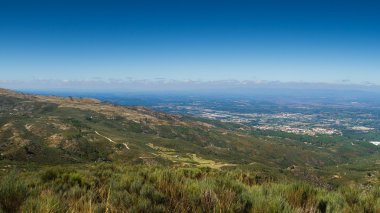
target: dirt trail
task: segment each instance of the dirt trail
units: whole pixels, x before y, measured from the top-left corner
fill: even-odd
[[[123,143],[123,144],[125,147],[126,148],[129,150],[130,149],[126,143]]]
[[[116,142],[109,138],[101,134],[96,131],[95,130],[95,134],[96,134],[102,137],[115,144],[118,144]],[[130,149],[126,143],[123,143],[124,147],[129,150]]]

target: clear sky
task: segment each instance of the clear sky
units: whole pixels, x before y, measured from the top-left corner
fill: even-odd
[[[37,1],[0,0],[0,80],[10,80],[27,81],[39,79],[68,80],[146,79],[201,80],[205,81],[230,79],[258,81],[262,80],[277,81],[326,82],[330,83],[349,82],[357,83],[368,82],[380,84],[380,2],[363,0],[352,1],[334,0],[257,0],[246,1],[234,0],[183,0],[167,1],[163,0],[105,1],[61,0]]]

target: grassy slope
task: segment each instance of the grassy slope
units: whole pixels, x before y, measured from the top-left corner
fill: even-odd
[[[266,134],[244,130],[239,127],[218,122],[164,114],[144,108],[134,107],[121,107],[103,103],[94,100],[22,95],[6,91],[0,97],[1,108],[0,113],[0,151],[4,159],[42,163],[80,163],[100,161],[138,162],[171,164],[175,163],[215,167],[220,167],[224,165],[254,165],[255,167],[285,169],[291,167],[306,168],[311,172],[319,171],[323,168],[348,167],[347,165],[359,165],[364,175],[368,172],[377,173],[373,169],[377,164],[377,160],[369,161],[363,166],[362,160],[379,157],[379,152],[376,147],[358,143],[352,147],[351,142],[339,137],[313,138],[298,138],[292,135],[281,133],[272,133]],[[329,178],[339,171],[330,168]],[[310,144],[304,144],[303,140],[309,140]]]
[[[98,163],[89,165],[68,165],[64,167],[53,166],[39,168],[37,172],[27,169],[20,173],[12,172],[1,179],[0,190],[0,207],[5,211],[12,212],[16,211],[29,212],[354,212],[364,212],[375,213],[380,211],[380,187],[360,188],[354,185],[347,186],[331,191],[300,182],[283,180],[279,182],[274,182],[261,174],[256,172],[238,169],[228,170],[218,170],[206,168],[199,168],[169,167],[142,165],[119,165],[115,163]]]
[[[304,139],[294,135],[282,135],[278,133],[255,132],[245,127],[206,120],[164,114],[140,107],[121,107],[85,99],[66,99],[62,98],[24,95],[0,90],[0,167],[2,176],[16,169],[23,172],[16,174],[24,177],[30,194],[37,193],[37,200],[28,202],[36,202],[40,205],[48,205],[46,195],[51,195],[58,200],[62,199],[63,193],[75,193],[70,190],[83,190],[81,183],[65,183],[72,177],[58,177],[64,179],[62,184],[69,184],[62,192],[56,191],[56,186],[62,183],[50,182],[45,180],[33,189],[28,181],[40,179],[41,174],[35,170],[45,171],[49,165],[66,164],[64,170],[70,168],[81,174],[86,172],[89,179],[99,178],[95,171],[88,173],[94,162],[110,162],[106,165],[119,167],[118,172],[132,169],[153,170],[154,167],[116,166],[121,164],[170,165],[184,170],[205,167],[214,168],[210,181],[219,181],[215,177],[226,172],[235,175],[246,173],[254,177],[252,181],[259,185],[252,190],[250,184],[238,179],[236,184],[243,184],[243,188],[249,191],[248,195],[243,195],[241,190],[233,191],[238,208],[246,208],[237,200],[244,196],[253,196],[269,187],[274,204],[279,202],[286,206],[278,206],[272,208],[285,208],[292,212],[305,207],[301,204],[292,204],[293,201],[280,201],[288,197],[275,197],[277,186],[287,191],[290,186],[280,184],[301,180],[328,189],[341,187],[348,184],[361,185],[371,188],[379,183],[379,152],[377,147],[359,143],[352,146],[350,141],[345,138],[307,138],[310,144],[304,144]],[[85,196],[81,202],[91,203],[92,195],[102,189],[94,187],[80,194]],[[365,208],[363,202],[354,204],[345,198],[345,204],[341,204],[339,209]],[[142,189],[130,199],[142,199],[151,206],[145,208],[155,208],[150,197],[139,197]],[[313,196],[321,196],[325,193],[324,189],[305,186],[317,191]],[[320,200],[313,198],[313,204],[306,208],[318,209]],[[108,198],[102,197],[96,205],[103,209]],[[192,179],[194,187],[201,187],[204,180]],[[110,204],[110,208],[126,208],[131,210],[132,206],[123,207],[119,204]],[[220,198],[225,191],[217,191],[213,188],[219,201],[227,198]],[[359,187],[354,187],[356,193],[353,197],[365,192]],[[195,208],[200,201],[187,201]],[[152,182],[155,188],[162,187],[160,182]],[[271,185],[260,185],[267,182],[275,183],[273,190]],[[180,188],[176,193],[185,193],[187,189]],[[222,204],[214,204],[213,208],[220,209]],[[206,172],[202,169],[201,175],[209,177]],[[346,196],[335,192],[331,196]],[[235,181],[230,175],[222,177]],[[375,198],[370,198],[373,205],[377,202]],[[31,208],[30,204],[23,204],[24,208]],[[107,181],[113,180],[116,176],[111,175]],[[82,208],[87,208],[86,204],[82,203]],[[168,203],[158,203],[167,207]],[[71,198],[63,202],[72,202]],[[180,199],[181,204],[186,201]],[[117,188],[111,190],[121,191]]]

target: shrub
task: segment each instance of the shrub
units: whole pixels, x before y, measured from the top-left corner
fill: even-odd
[[[28,190],[27,186],[14,171],[9,174],[1,179],[0,190],[0,205],[2,209],[6,212],[17,212],[20,207],[24,201],[25,201],[28,196]]]
[[[28,199],[25,202],[21,209],[22,212],[64,212],[65,208],[60,198],[50,190],[46,190],[48,191],[42,191],[39,196],[33,197],[32,196]]]
[[[297,184],[292,184],[288,186],[285,192],[287,201],[295,208],[307,209],[311,208],[316,205],[316,198],[318,191],[313,187],[309,185],[301,183],[301,184],[295,183]]]
[[[319,196],[319,200],[317,206],[317,210],[320,212],[342,212],[345,207],[346,203],[345,199],[341,194],[334,192],[327,192],[325,193],[321,193]]]
[[[254,172],[234,170],[221,170],[197,168],[155,167],[143,165],[118,165],[109,163],[107,164],[100,164],[83,169],[79,165],[75,171],[69,167],[50,167],[39,172],[23,172],[23,178],[14,172],[2,178],[0,184],[0,212],[107,212],[247,212],[330,212],[366,212],[371,213],[380,212],[380,187],[372,187],[361,188],[358,184],[336,190],[329,191],[306,183],[273,183],[252,184],[252,180],[257,176]]]
[[[129,190],[129,192],[134,193],[139,193],[143,185],[143,180],[139,178],[139,179],[134,180],[131,184]]]

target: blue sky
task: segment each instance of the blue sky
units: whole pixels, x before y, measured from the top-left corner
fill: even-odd
[[[0,0],[0,81],[64,80],[81,81],[147,79],[151,80],[160,79],[213,81],[229,79],[257,81],[310,82],[341,83],[349,82],[359,84],[366,82],[380,84],[380,1],[331,1],[320,0],[286,1],[282,0],[238,1],[185,0],[167,1],[147,0],[123,1],[84,1],[76,0],[36,1]]]

